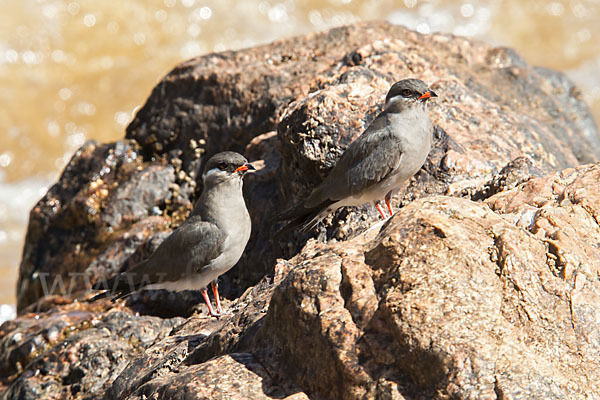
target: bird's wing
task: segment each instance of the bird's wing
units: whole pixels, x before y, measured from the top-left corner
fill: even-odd
[[[145,285],[165,281],[175,281],[190,273],[195,273],[221,254],[226,235],[215,224],[201,220],[200,216],[191,216],[169,236],[163,241],[149,259],[135,266],[126,272],[134,276],[134,280]]]
[[[397,170],[400,164],[403,152],[402,143],[394,137],[387,127],[388,123],[384,115],[380,115],[359,138],[352,142],[322,184],[317,187],[305,202],[305,206],[309,208],[321,203],[326,200],[340,200],[361,193],[384,179],[391,173]]]

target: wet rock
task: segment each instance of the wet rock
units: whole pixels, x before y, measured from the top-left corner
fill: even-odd
[[[172,168],[155,162],[148,163],[143,170],[137,147],[133,142],[124,141],[111,144],[86,143],[72,158],[59,180],[38,203],[31,212],[28,230],[19,273],[17,301],[20,311],[41,297],[52,295],[71,296],[90,288],[97,278],[98,265],[102,265],[101,274],[112,273],[119,270],[129,255],[133,254],[141,242],[147,241],[151,233],[164,229],[163,210],[172,197],[168,185],[174,178]],[[129,239],[141,233],[143,237],[140,241]]]
[[[174,168],[157,165],[153,165],[134,173],[125,181],[120,186],[119,191],[114,194],[115,198],[110,200],[109,206],[104,209],[102,214],[103,222],[114,229],[123,226],[125,222],[137,221],[142,219],[156,212],[153,208],[159,206],[167,201],[171,200],[171,193],[168,186],[175,181]]]
[[[58,307],[47,313],[25,315],[20,319],[3,324],[0,330],[0,346],[2,350],[2,358],[0,362],[6,398],[83,398],[90,399],[97,398],[108,382],[112,382],[130,361],[134,357],[159,337],[168,333],[179,319],[168,320],[155,317],[141,317],[133,315],[127,310],[120,311],[116,309],[109,311],[100,304],[73,303],[69,305]]]

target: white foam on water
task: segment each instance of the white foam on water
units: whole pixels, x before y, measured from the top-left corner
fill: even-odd
[[[33,177],[14,182],[4,182],[0,175],[0,309],[0,322],[15,317],[15,290],[18,273],[18,267],[20,260],[30,211],[45,193],[51,182],[49,178]]]
[[[26,223],[29,215],[29,211],[45,194],[51,182],[49,178],[33,177],[14,182],[3,182],[0,176],[0,226],[4,223],[8,221],[20,223]]]
[[[14,319],[16,316],[16,309],[14,305],[12,304],[1,304],[0,307],[0,325],[6,321]]]

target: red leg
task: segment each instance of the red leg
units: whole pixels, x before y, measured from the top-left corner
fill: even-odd
[[[218,317],[219,315],[217,312],[216,314],[211,304],[210,300],[208,296],[207,289],[202,287],[201,292],[206,303],[208,307],[209,314],[214,317]]]
[[[223,314],[223,312],[220,301],[218,290],[218,284],[216,280],[212,282],[211,281],[211,286],[215,299],[217,308],[217,312],[219,315]]]
[[[391,217],[392,215],[393,217],[393,212],[390,202],[390,201],[386,196],[385,202],[389,211]]]
[[[374,203],[381,216],[385,221],[386,217],[384,214],[378,201],[377,201]]]

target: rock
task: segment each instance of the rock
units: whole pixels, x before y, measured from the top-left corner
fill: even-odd
[[[75,154],[59,180],[38,203],[31,212],[25,246],[20,268],[17,295],[18,306],[21,311],[27,306],[45,295],[56,295],[71,296],[90,288],[93,282],[108,272],[114,274],[140,246],[145,244],[151,234],[164,229],[165,220],[161,211],[172,196],[167,187],[174,178],[172,167],[150,162],[142,165],[137,148],[133,142],[124,141],[105,145],[88,142]]]
[[[383,388],[406,398],[579,398],[600,395],[594,384],[600,363],[598,324],[600,320],[597,269],[600,260],[592,234],[599,235],[597,226],[578,226],[579,214],[564,211],[565,235],[572,234],[571,241],[579,243],[580,248],[560,246],[562,258],[578,261],[568,279],[557,273],[555,259],[547,255],[552,252],[546,237],[538,237],[513,224],[511,219],[493,212],[486,205],[463,199],[434,196],[413,202],[402,209],[385,225],[375,240],[370,241],[361,236],[346,242],[324,245],[311,241],[290,263],[294,267],[276,289],[253,351],[272,348],[261,360],[284,359],[282,369],[270,371],[292,381],[316,398],[380,398]],[[579,173],[576,181],[589,183],[597,177],[600,164]],[[511,194],[527,189],[524,183]]]
[[[119,361],[120,376],[110,384],[115,374],[102,374],[93,394],[107,398],[159,398],[163,396],[182,396],[201,382],[219,390],[231,396],[297,396],[358,399],[373,398],[572,398],[600,395],[595,385],[600,357],[597,326],[599,322],[597,270],[588,268],[599,264],[594,242],[583,240],[599,230],[591,225],[576,231],[572,240],[580,243],[579,249],[558,245],[565,260],[576,257],[579,262],[569,278],[558,271],[546,237],[539,237],[514,224],[512,215],[495,213],[485,204],[458,198],[435,196],[414,201],[402,209],[378,231],[373,230],[345,242],[326,244],[311,240],[298,255],[288,261],[280,261],[273,283],[266,282],[248,291],[231,306],[235,314],[220,320],[201,318],[165,320],[166,326],[180,324],[150,342],[117,351],[134,353],[128,363]],[[56,372],[47,351],[37,359],[51,390],[69,394],[74,382],[82,381],[91,373],[74,361]],[[105,342],[122,340],[124,330],[100,329],[102,322],[95,321],[94,326],[62,341],[61,354],[80,353],[83,361],[98,351],[76,352],[100,331],[106,333]],[[600,164],[579,169],[564,190],[575,194],[579,186],[598,178]],[[43,379],[35,376],[15,379],[7,393],[13,395]],[[488,200],[488,204],[499,204],[512,192],[514,198],[529,190],[530,181]],[[3,328],[15,334],[15,326],[32,323],[32,316],[23,316]],[[564,226],[576,225],[581,215],[567,212]],[[591,196],[588,217],[598,212],[599,203]],[[128,325],[142,327],[144,317],[134,317]],[[199,397],[205,395],[209,388],[195,387]],[[57,373],[62,379],[48,379]],[[554,206],[573,207],[571,203]],[[27,372],[37,363],[30,363]]]
[[[514,51],[445,34],[421,35],[398,26],[373,22],[358,24],[241,51],[211,54],[180,64],[159,83],[127,129],[127,140],[108,145],[88,143],[74,156],[59,181],[32,211],[19,279],[19,311],[44,295],[42,280],[60,277],[68,285],[72,282],[67,273],[85,274],[91,283],[103,276],[111,276],[149,254],[154,247],[147,244],[151,236],[175,229],[188,214],[202,187],[198,178],[205,156],[223,150],[248,151],[265,165],[265,171],[246,183],[247,200],[253,220],[254,232],[242,261],[224,277],[223,293],[233,298],[270,273],[277,257],[291,257],[299,251],[307,237],[288,236],[274,242],[270,239],[278,226],[264,219],[302,199],[326,174],[349,143],[365,129],[381,109],[386,92],[394,81],[410,76],[424,79],[441,96],[431,103],[430,114],[436,129],[436,140],[429,159],[401,196],[400,205],[434,193],[478,198],[478,188],[492,180],[502,168],[517,157],[528,157],[543,174],[595,160],[600,156],[600,140],[592,118],[576,88],[560,73],[528,66]],[[351,238],[379,218],[371,206],[341,209],[314,232],[322,240]],[[133,241],[122,234],[139,223],[146,225]],[[77,280],[72,291],[78,293],[87,287],[83,279]],[[104,261],[87,270],[100,254],[108,254]],[[149,227],[145,220],[158,217]],[[125,261],[133,254],[137,254],[133,261]]]
[[[2,350],[0,368],[3,378],[2,383],[11,382],[10,386],[4,393],[7,398],[31,399],[60,397],[65,398],[96,398],[107,382],[112,382],[121,372],[133,357],[159,337],[166,335],[178,319],[166,320],[155,317],[137,317],[127,311],[109,310],[96,304],[92,305],[77,303],[58,307],[47,313],[25,315],[18,320],[6,322],[0,330],[0,346]]]
[[[172,379],[159,379],[152,388],[144,388],[139,395],[134,394],[127,399],[147,399],[176,398],[180,396],[197,399],[220,399],[225,400],[244,399],[261,399],[308,400],[308,396],[302,393],[297,393],[288,395],[279,387],[273,385],[267,372],[254,358],[251,354],[233,354],[218,357],[199,365],[195,365],[184,368]],[[146,393],[152,393],[150,397],[146,397]]]
[[[207,388],[199,391],[199,396],[220,390],[234,398],[242,397],[254,398],[261,386],[266,396],[287,396],[300,391],[287,381],[275,382],[250,354],[235,354],[256,332],[262,323],[274,286],[266,282],[249,290],[229,306],[233,314],[220,319],[193,316],[174,329],[170,335],[158,341],[133,360],[108,389],[105,395],[105,399],[133,398],[162,398],[169,392],[175,397],[187,391],[186,382],[194,377],[201,383],[212,382]],[[224,363],[221,377],[216,377],[216,368]],[[172,385],[173,379],[182,380],[182,388]],[[216,378],[208,381],[207,374]],[[305,398],[293,396],[289,399]],[[221,357],[228,354],[232,357]]]
[[[527,65],[514,51],[446,34],[422,35],[388,23],[369,22],[244,50],[204,56],[179,65],[161,81],[128,128],[125,140],[110,144],[86,143],[72,158],[60,179],[32,211],[20,272],[18,291],[19,318],[0,327],[0,397],[25,399],[45,397],[126,399],[191,397],[320,399],[563,398],[598,397],[599,345],[598,276],[600,232],[598,225],[600,164],[580,165],[600,158],[600,141],[597,129],[576,88],[560,73]],[[253,220],[253,233],[242,259],[220,282],[225,308],[233,313],[218,320],[200,316],[198,292],[144,292],[120,302],[82,302],[92,285],[143,260],[186,218],[201,190],[200,173],[205,157],[223,149],[244,152],[259,170],[247,176],[243,191]],[[422,78],[441,96],[430,104],[435,144],[424,166],[394,202],[398,213],[383,224],[370,205],[340,209],[307,235],[273,236],[278,226],[272,215],[302,199],[321,181],[345,149],[378,114],[391,83],[405,77]]]
[[[596,191],[600,180],[600,166],[596,164],[583,166],[538,178],[534,178],[521,185],[516,189],[500,193],[486,200],[487,204],[495,211],[546,243],[546,255],[554,273],[577,288],[587,279],[596,280],[600,273],[600,250],[597,245],[600,241],[600,232],[598,228],[600,221],[600,194]]]
[[[537,168],[534,162],[530,159],[526,157],[519,157],[507,164],[499,173],[495,175],[489,183],[485,184],[481,190],[473,194],[472,199],[475,200],[480,200],[488,198],[500,192],[509,190],[515,187],[519,184],[528,180],[533,177],[541,177],[543,174],[541,170]]]

